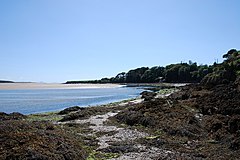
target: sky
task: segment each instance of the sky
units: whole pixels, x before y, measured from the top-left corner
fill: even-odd
[[[199,64],[211,64],[216,61],[222,62],[222,55],[232,48],[240,49],[240,16],[239,12],[240,0],[20,0],[0,0],[0,79],[19,81],[50,82],[64,82],[68,80],[84,80],[97,79],[114,76],[121,72],[144,66],[164,66],[174,63],[187,62],[190,60]]]

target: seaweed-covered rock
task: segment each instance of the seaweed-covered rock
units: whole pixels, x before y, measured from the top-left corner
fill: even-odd
[[[90,108],[85,109],[70,113],[64,116],[60,121],[61,122],[69,121],[78,119],[87,118],[96,113],[97,113],[98,110],[97,109],[93,107],[92,108],[88,107]]]
[[[99,106],[95,107],[90,107],[82,108],[79,110],[74,112],[70,112],[69,114],[64,115],[64,117],[59,121],[62,122],[69,121],[79,119],[84,119],[88,118],[93,115],[97,115],[104,114],[107,112],[114,111],[117,106],[113,107],[114,106],[102,107]]]
[[[237,139],[232,140],[229,148],[233,150],[238,150],[240,147],[240,138],[235,138]]]
[[[228,123],[228,129],[230,133],[235,133],[240,130],[240,115],[236,115],[232,116]]]
[[[153,117],[145,116],[139,112],[135,111],[129,111],[127,112],[123,112],[117,115],[116,116],[117,119],[127,124],[132,126],[135,125],[140,124],[144,126],[151,126],[155,125],[155,121]]]
[[[240,114],[240,92],[235,85],[230,84],[228,85],[218,85],[211,89],[211,93],[198,98],[196,102],[196,107],[199,108],[203,115],[204,114],[210,115],[214,114],[218,114],[229,115]]]
[[[144,99],[144,101],[148,101],[152,99],[154,99],[157,94],[158,93],[146,91],[143,91],[141,94],[142,97],[140,97]]]
[[[75,135],[65,131],[59,127],[47,122],[31,122],[23,120],[9,120],[5,121],[0,121],[0,141],[1,145],[0,150],[0,159],[11,159],[15,160],[20,159],[33,159],[38,160],[36,159],[51,160],[71,160],[80,159],[78,160],[86,159],[87,155],[86,151],[83,148],[81,144],[81,139]]]
[[[71,112],[79,111],[80,110],[84,110],[85,108],[77,106],[72,106],[74,107],[70,107],[63,110],[58,113],[59,115],[63,115],[68,114]]]
[[[0,112],[0,119],[1,121],[8,120],[18,120],[26,118],[26,116],[20,113],[16,112],[11,113],[9,114],[2,112]]]

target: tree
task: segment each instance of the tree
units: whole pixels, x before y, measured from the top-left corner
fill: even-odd
[[[135,70],[130,70],[126,75],[126,82],[129,83],[142,83],[141,79],[142,75],[146,72],[145,71],[149,69],[148,67],[140,67],[142,68],[133,69]]]
[[[145,71],[141,78],[141,81],[144,82],[150,83],[159,82],[159,77],[163,77],[164,73],[164,67],[156,66],[154,67],[153,67]]]
[[[178,82],[178,71],[181,66],[181,64],[173,64],[175,65],[171,64],[173,65],[166,66],[165,74],[165,78],[166,82]]]
[[[178,70],[178,81],[181,82],[189,82],[191,76],[190,75],[190,67],[188,66],[181,66]]]
[[[236,49],[233,49],[229,50],[225,55],[224,53],[223,58],[227,58],[225,59],[229,60],[238,54],[238,51]]]
[[[212,69],[213,71],[212,73],[208,74],[202,79],[201,83],[205,84],[206,85],[215,85],[225,83],[229,83],[234,81],[237,79],[240,67],[240,62],[239,51],[235,50],[237,49],[232,49],[227,52],[227,53],[223,55],[223,58],[226,58],[223,63],[215,65],[214,65]]]
[[[126,81],[126,73],[124,72],[120,72],[122,73],[117,74],[117,76],[113,78],[112,82],[115,83],[125,83]]]

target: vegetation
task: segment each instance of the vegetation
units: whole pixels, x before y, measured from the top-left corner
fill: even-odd
[[[133,69],[127,72],[122,72],[111,78],[103,78],[100,80],[78,81],[67,81],[66,84],[77,83],[154,83],[158,82],[179,83],[197,83],[202,81],[203,84],[211,84],[215,85],[216,84],[227,83],[236,79],[236,77],[240,75],[240,52],[235,49],[232,49],[222,56],[227,59],[221,64],[214,63],[213,65],[199,65],[195,62],[189,61],[189,63],[180,63],[167,65],[166,67],[159,66],[155,66],[151,68],[147,67],[144,67]]]
[[[144,145],[154,146],[160,148],[164,148],[177,151],[181,153],[180,159],[186,159],[183,153],[192,153],[188,156],[191,159],[240,159],[239,148],[240,150],[240,106],[240,52],[235,49],[232,49],[222,56],[226,59],[221,63],[206,67],[201,69],[205,75],[199,84],[192,84],[182,87],[179,91],[174,93],[167,97],[163,98],[154,97],[148,98],[142,103],[127,108],[118,113],[114,118],[120,124],[124,123],[128,125],[128,127],[135,127],[151,133],[151,135],[142,139],[139,139],[139,142]],[[188,66],[180,65],[173,65],[164,69],[170,73],[166,73],[171,77],[165,77],[167,81],[171,78],[181,80],[191,79],[191,74],[188,75],[190,62]],[[197,65],[197,71],[200,70]],[[178,72],[178,74],[172,74]]]
[[[46,160],[50,159],[54,160],[65,159],[77,159],[81,160],[86,159],[88,155],[87,151],[83,147],[83,141],[80,136],[73,134],[73,133],[63,129],[64,128],[47,121],[42,120],[40,121],[29,121],[24,119],[27,117],[18,113],[11,114],[1,113],[0,116],[0,134],[1,140],[0,155],[0,159],[10,159],[14,160],[21,159],[41,159]]]
[[[0,83],[15,83],[12,81],[0,80]]]
[[[213,86],[219,84],[227,84],[227,83],[235,81],[240,75],[240,51],[235,50],[237,49],[232,49],[227,52],[227,53],[223,55],[223,58],[225,58],[224,62],[220,64],[214,64],[212,68],[213,70],[214,71],[203,78],[201,83],[209,86]]]
[[[191,82],[200,82],[204,76],[208,75],[207,74],[212,72],[212,66],[204,65],[197,65],[197,63],[192,63],[190,60],[189,63],[184,63],[172,64],[165,67],[157,66],[151,67],[153,68],[144,67],[133,69],[127,72],[128,73],[122,72],[118,74],[117,75],[117,76],[110,78],[102,78],[101,80],[83,81],[69,81],[65,82],[68,84],[75,83],[146,83],[167,82],[182,83]]]
[[[226,59],[221,64],[205,65],[198,66],[197,63],[186,63],[172,64],[165,67],[144,67],[120,73],[115,77],[109,79],[105,78],[94,81],[80,81],[80,83],[150,83],[162,81],[169,82],[201,82],[201,83],[188,85],[181,88],[176,92],[167,97],[161,98],[159,95],[171,93],[176,89],[168,86],[157,86],[160,84],[155,84],[155,89],[162,88],[157,93],[151,92],[143,92],[141,97],[145,100],[140,103],[127,102],[124,106],[119,102],[99,107],[82,108],[77,106],[71,107],[58,112],[30,115],[26,116],[19,113],[15,113],[7,114],[0,111],[0,134],[1,140],[0,155],[0,159],[107,159],[116,158],[125,154],[128,156],[137,154],[142,158],[144,153],[150,157],[160,157],[164,156],[164,151],[167,150],[166,156],[172,159],[240,159],[240,106],[240,51],[232,49],[222,56]],[[81,124],[76,120],[86,119],[94,115],[98,115],[97,120],[102,119],[101,115],[114,111],[118,114],[111,118],[101,127],[110,126],[120,126],[126,130],[139,130],[150,134],[134,139],[119,139],[122,141],[114,141],[119,133],[114,130],[106,131],[91,130],[94,124],[88,122]],[[98,149],[101,137],[114,137],[108,141],[109,146],[102,149]],[[136,135],[127,131],[123,132],[126,137],[131,137]],[[129,84],[135,86],[140,84]],[[71,83],[79,83],[75,81]]]

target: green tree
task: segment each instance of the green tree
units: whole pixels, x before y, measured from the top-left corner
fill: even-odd
[[[126,75],[126,82],[129,83],[142,83],[141,79],[142,75],[146,72],[145,71],[149,69],[148,67],[140,67],[142,68],[133,69],[135,70],[130,70]]]

